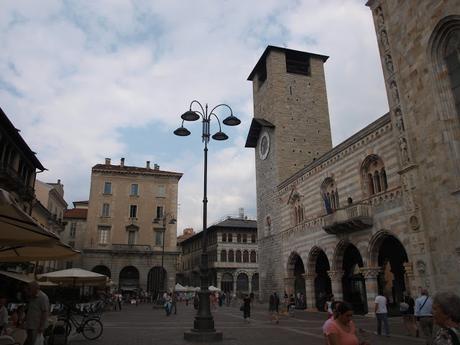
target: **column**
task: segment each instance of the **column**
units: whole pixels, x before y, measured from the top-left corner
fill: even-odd
[[[217,285],[216,287],[220,289],[221,289],[221,288],[222,273],[221,272],[217,272]]]
[[[367,300],[368,314],[375,314],[375,299],[378,294],[378,276],[381,271],[381,267],[363,267],[359,269],[363,275],[365,279],[365,284]]]
[[[329,277],[331,280],[332,294],[334,295],[334,299],[337,300],[343,300],[343,299],[342,279],[344,272],[343,270],[332,270],[327,272]]]
[[[236,296],[237,290],[237,278],[236,274],[233,274],[233,294],[235,294]]]
[[[250,294],[252,291],[252,275],[250,276],[248,276],[248,290]]]
[[[403,264],[405,271],[405,283],[406,293],[410,293],[411,296],[415,299],[415,298],[418,294],[418,288],[419,284],[417,284],[416,277],[413,268],[413,263],[411,262],[405,262],[407,263],[403,263]]]
[[[307,274],[304,274],[303,276],[305,280],[306,302],[308,311],[309,310],[317,310],[316,305],[315,286],[314,282],[315,284],[316,273],[311,273]]]

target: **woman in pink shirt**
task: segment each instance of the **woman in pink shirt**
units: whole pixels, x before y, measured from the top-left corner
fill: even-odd
[[[341,302],[336,308],[336,314],[335,318],[333,322],[329,322],[325,327],[324,332],[327,338],[328,345],[368,345],[364,342],[360,343],[356,334],[356,328],[354,323],[352,320],[353,313],[351,305],[345,302]]]

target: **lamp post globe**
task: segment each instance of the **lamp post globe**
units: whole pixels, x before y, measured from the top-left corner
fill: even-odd
[[[241,121],[233,115],[232,109],[226,104],[220,104],[214,107],[209,112],[207,103],[204,108],[199,101],[193,100],[190,105],[189,110],[181,115],[183,125],[174,131],[174,134],[180,136],[188,136],[190,131],[183,127],[184,121],[197,121],[201,116],[202,122],[202,140],[204,143],[204,177],[203,200],[203,207],[202,250],[200,264],[200,277],[199,306],[194,322],[194,328],[184,333],[184,339],[187,340],[207,343],[222,340],[222,332],[218,331],[214,328],[214,322],[210,307],[210,292],[208,288],[208,275],[209,271],[208,266],[207,239],[207,156],[208,149],[207,146],[211,138],[218,141],[228,140],[228,136],[222,131],[220,118],[213,112],[219,108],[225,108],[230,111],[230,115],[223,120],[224,125],[233,126],[239,125]],[[214,134],[210,136],[210,128],[212,118],[218,122],[219,130]],[[192,106],[198,108],[198,110],[192,110]]]

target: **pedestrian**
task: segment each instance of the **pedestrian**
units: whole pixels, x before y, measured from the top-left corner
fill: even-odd
[[[419,326],[419,328],[424,338],[425,338],[426,344],[430,344],[431,342],[433,330],[433,324],[432,307],[433,303],[431,297],[430,297],[427,289],[421,289],[421,296],[416,299],[415,304],[415,316]]]
[[[3,335],[8,325],[8,312],[6,307],[7,305],[7,300],[5,296],[0,296],[0,335]]]
[[[337,304],[335,318],[327,324],[324,330],[328,344],[329,345],[368,345],[365,341],[360,343],[356,334],[356,328],[354,323],[352,320],[353,313],[351,305],[345,302]]]
[[[122,302],[123,298],[121,293],[120,293],[118,294],[117,295],[117,302],[119,311],[123,310],[122,309]]]
[[[377,334],[380,335],[382,334],[382,324],[383,322],[385,334],[387,337],[390,336],[389,326],[388,321],[387,298],[380,293],[376,296],[375,301],[375,311],[377,323]]]
[[[171,296],[167,293],[165,291],[164,298],[164,307],[166,314],[166,316],[169,316],[171,313],[172,304],[171,300]]]
[[[334,301],[334,296],[333,294],[329,294],[324,305],[324,311],[326,311],[328,315],[328,319],[333,317],[333,314],[332,305]]]
[[[173,292],[171,298],[172,296],[171,301],[172,305],[171,310],[171,313],[174,308],[174,313],[176,316],[177,312],[177,296],[175,292]]]
[[[250,321],[251,302],[250,297],[247,295],[245,295],[243,299],[243,303],[240,309],[242,312],[243,310],[243,317],[245,321],[249,323]]]
[[[410,336],[416,336],[416,326],[414,312],[415,301],[414,300],[410,295],[411,294],[408,294],[404,296],[404,300],[400,304],[400,311],[402,315],[403,319],[403,323],[407,333]]]
[[[433,339],[432,345],[456,345],[460,344],[460,297],[452,292],[444,292],[442,293],[438,293],[434,296],[433,305],[433,318],[434,322],[439,328]]]
[[[279,322],[279,314],[278,316],[279,310],[279,299],[275,291],[274,293],[270,295],[269,300],[269,311],[270,323],[275,320],[275,323],[278,324]]]
[[[24,345],[35,345],[37,337],[43,336],[43,331],[47,328],[49,312],[50,308],[48,296],[43,292],[40,289],[38,282],[34,281],[29,284],[28,289],[29,299],[25,321],[25,327],[27,331],[27,338]]]
[[[327,339],[327,335],[326,335],[329,328],[334,321],[337,317],[337,308],[340,302],[341,301],[335,301],[331,303],[332,317],[328,318],[324,323],[322,327],[324,338],[325,336],[326,341],[326,345],[330,344],[329,343]]]
[[[193,303],[194,309],[198,310],[199,304],[199,297],[197,293],[195,291],[194,300],[193,298]]]

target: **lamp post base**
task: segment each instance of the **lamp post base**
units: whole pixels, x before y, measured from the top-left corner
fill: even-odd
[[[222,341],[223,339],[223,333],[219,331],[213,330],[210,331],[206,330],[207,331],[191,329],[190,331],[184,332],[184,338],[186,341],[197,342],[205,343]]]

